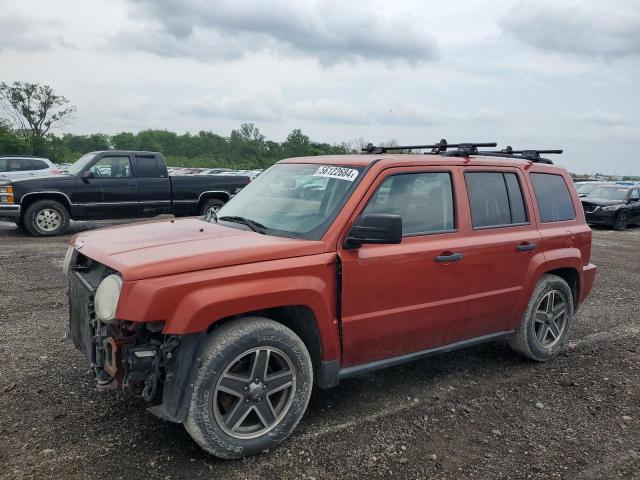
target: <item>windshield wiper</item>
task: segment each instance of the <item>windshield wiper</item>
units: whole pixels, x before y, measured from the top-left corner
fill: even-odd
[[[259,223],[247,218],[239,216],[224,216],[219,218],[219,220],[228,221],[230,222],[243,224],[249,227],[253,231],[261,234],[265,234],[266,227]]]

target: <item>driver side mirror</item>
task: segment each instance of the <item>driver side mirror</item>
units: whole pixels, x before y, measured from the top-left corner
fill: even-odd
[[[370,214],[359,217],[351,229],[345,241],[344,247],[348,249],[358,248],[363,244],[396,244],[401,243],[402,237],[402,220],[401,216],[393,214]]]
[[[94,175],[92,171],[90,170],[86,170],[88,171],[83,172],[81,176],[83,179],[87,179],[94,178]]]

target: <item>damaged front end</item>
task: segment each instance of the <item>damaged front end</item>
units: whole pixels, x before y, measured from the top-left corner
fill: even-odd
[[[84,353],[90,364],[98,389],[104,390],[124,388],[149,402],[157,401],[161,396],[162,386],[167,378],[181,338],[162,334],[163,322],[151,322],[143,323],[117,320],[115,314],[121,283],[118,273],[95,261],[75,251],[68,260],[68,282],[70,335],[76,347]]]

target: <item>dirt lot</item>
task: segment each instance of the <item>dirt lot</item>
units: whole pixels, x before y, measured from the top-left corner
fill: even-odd
[[[60,269],[66,246],[66,238],[36,239],[26,237],[8,223],[0,223],[0,478],[191,478],[250,479],[293,478],[449,478],[640,478],[640,228],[626,232],[594,231],[593,261],[600,266],[596,286],[588,303],[580,311],[569,349],[553,362],[541,365],[522,360],[502,344],[486,345],[351,379],[334,389],[314,392],[307,414],[292,437],[281,448],[240,462],[219,461],[200,451],[181,426],[161,421],[145,412],[144,405],[121,392],[96,393],[84,359],[64,337],[67,324],[65,281]],[[75,225],[76,230],[100,226],[96,223]]]

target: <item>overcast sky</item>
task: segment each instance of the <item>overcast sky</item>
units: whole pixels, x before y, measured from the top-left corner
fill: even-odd
[[[512,1],[502,0],[394,1],[286,0],[91,0],[0,0],[0,81],[22,80],[49,84],[79,108],[75,118],[62,130],[76,133],[136,131],[153,127],[181,132],[207,130],[226,135],[243,122],[254,122],[269,139],[282,140],[292,128],[300,128],[314,139],[336,144],[359,138],[372,142],[429,143],[445,138],[449,141],[493,141],[516,148],[565,148],[565,153],[555,161],[577,172],[602,171],[640,176],[640,0],[577,1],[561,0]]]

